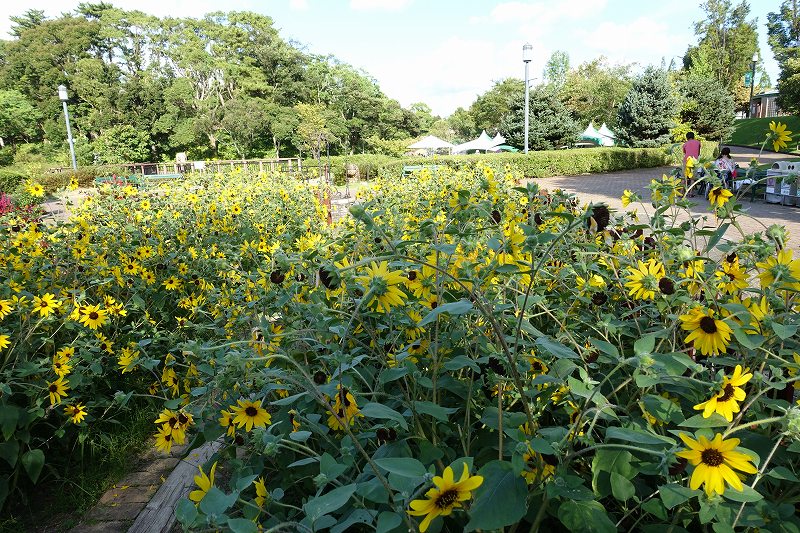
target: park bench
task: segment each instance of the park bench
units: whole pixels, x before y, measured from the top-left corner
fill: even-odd
[[[407,176],[415,172],[420,171],[424,169],[428,169],[433,172],[437,171],[440,167],[439,165],[407,165],[403,167],[402,176]]]
[[[755,200],[757,193],[762,200],[765,197],[767,184],[766,183],[767,171],[756,171],[753,175],[734,180],[734,186],[738,196],[741,197],[749,193],[751,203]]]

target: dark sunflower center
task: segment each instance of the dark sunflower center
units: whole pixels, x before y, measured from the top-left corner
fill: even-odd
[[[40,307],[45,308],[46,308],[50,305],[46,302],[48,301],[43,301],[40,303]]]
[[[175,417],[171,417],[169,420],[169,425],[174,428],[178,426],[178,419]]]
[[[185,414],[180,414],[178,417],[178,422],[181,424],[185,424],[187,423],[189,419],[188,418]]]
[[[96,320],[99,318],[99,314],[96,312],[94,311],[89,314],[89,318],[92,320]]]
[[[717,332],[717,328],[715,320],[709,316],[704,316],[699,323],[700,327],[704,332],[708,334],[712,334]]]
[[[53,384],[51,384],[48,389],[50,393],[54,393],[58,391],[58,389],[57,385]]]
[[[709,466],[715,467],[719,466],[724,463],[724,458],[721,452],[715,449],[712,448],[701,451],[701,462]]]
[[[168,434],[164,436],[164,440],[168,442],[172,440],[171,434]]]
[[[443,492],[436,498],[435,504],[438,508],[442,509],[446,509],[450,507],[458,501],[458,491],[451,489]]]
[[[717,400],[718,402],[722,402],[726,401],[730,399],[734,396],[734,388],[731,384],[727,384],[723,389],[723,394]]]
[[[257,407],[249,406],[245,409],[245,414],[249,417],[255,417],[258,413]]]

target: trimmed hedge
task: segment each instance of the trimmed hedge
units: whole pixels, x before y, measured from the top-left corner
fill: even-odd
[[[19,185],[27,179],[26,173],[17,169],[10,168],[6,169],[0,169],[0,193],[5,193],[10,194],[16,191]]]
[[[526,155],[522,153],[477,154],[450,156],[418,157],[397,158],[383,155],[363,154],[348,156],[336,156],[330,158],[331,169],[335,180],[343,179],[348,163],[358,166],[361,179],[367,179],[383,174],[398,175],[406,165],[428,165],[432,164],[447,165],[457,169],[479,160],[502,165],[509,164],[516,171],[527,177],[541,178],[562,175],[576,175],[672,165],[678,165],[682,162],[681,144],[659,148],[589,148],[530,152]],[[706,142],[702,146],[701,158],[713,159],[718,144]],[[316,160],[305,160],[303,165],[316,166]]]

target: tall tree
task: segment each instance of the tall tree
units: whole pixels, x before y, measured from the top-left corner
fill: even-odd
[[[580,131],[580,127],[570,111],[564,106],[555,88],[547,85],[539,85],[530,92],[529,121],[529,148],[535,150],[545,150],[573,144],[576,140]],[[524,148],[524,95],[512,101],[510,110],[503,118],[500,123],[500,130],[510,145],[520,148]]]
[[[738,95],[739,99],[736,103],[737,109],[746,109],[749,97],[736,90],[742,86],[745,74],[751,70],[752,55],[758,52],[757,19],[749,20],[750,6],[745,0],[734,6],[730,0],[708,0],[701,5],[707,17],[695,23],[694,28],[699,41],[697,45],[689,48],[684,58],[684,66],[688,70],[702,55],[717,82],[728,89],[731,94]]]
[[[618,136],[624,143],[634,147],[656,147],[667,144],[670,139],[670,130],[673,125],[672,117],[676,116],[677,108],[676,103],[672,94],[667,74],[664,70],[650,66],[639,76],[635,79],[618,112],[617,125]]]
[[[542,74],[544,82],[559,90],[563,87],[566,82],[570,67],[570,62],[568,53],[560,50],[555,50],[546,63]]]
[[[8,143],[27,142],[33,140],[39,136],[38,123],[41,117],[39,113],[29,100],[21,92],[14,90],[0,90],[0,137],[3,145]]]
[[[616,127],[617,112],[631,85],[631,81],[628,66],[609,66],[605,57],[600,57],[594,60],[582,64],[577,68],[568,73],[566,82],[561,91],[561,97],[565,104],[576,116],[582,125],[592,122],[598,125],[606,123],[612,128]]]
[[[485,130],[492,133],[496,131],[503,117],[509,113],[514,102],[518,101],[520,96],[524,94],[524,81],[516,78],[507,78],[496,82],[490,90],[479,96],[471,106],[469,110],[475,124],[475,133]]]
[[[778,81],[779,96],[778,103],[782,109],[797,113],[800,112],[800,11],[797,0],[784,0],[781,4],[778,12],[771,12],[767,14],[768,41],[780,69],[780,73]]]
[[[735,117],[733,96],[729,93],[727,89],[719,84],[712,78],[696,75],[691,72],[678,83],[680,98],[678,118],[681,122],[688,125],[691,129],[704,138],[709,140],[724,141],[732,131]]]

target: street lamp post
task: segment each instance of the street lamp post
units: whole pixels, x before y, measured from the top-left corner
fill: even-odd
[[[524,153],[528,154],[529,138],[529,64],[532,58],[532,52],[533,48],[531,44],[527,43],[523,47],[523,60],[525,67],[525,95],[524,118]]]
[[[758,59],[758,53],[754,52],[752,59],[751,85],[750,90],[750,97],[748,102],[747,113],[746,118],[750,118],[751,111],[752,107],[752,101],[754,89],[756,64]]]
[[[77,168],[74,146],[74,142],[71,129],[67,105],[68,98],[67,89],[65,85],[59,85],[58,90],[58,94],[59,98],[62,102],[66,125],[72,165],[72,169],[76,170]]]

